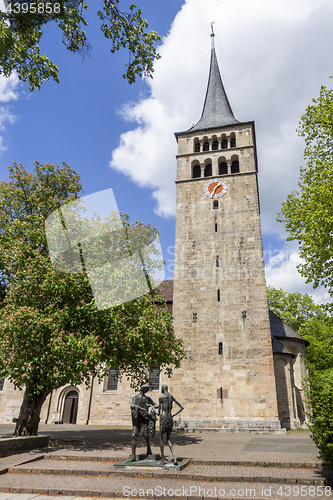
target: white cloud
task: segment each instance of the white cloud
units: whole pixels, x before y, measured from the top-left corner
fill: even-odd
[[[18,94],[17,89],[19,83],[19,79],[16,74],[12,74],[9,78],[4,78],[1,74],[0,77],[0,102],[8,102],[12,100],[16,100],[18,98]]]
[[[267,285],[270,285],[278,289],[282,288],[285,292],[290,293],[297,292],[310,294],[316,303],[322,303],[331,302],[332,299],[323,287],[319,287],[315,289],[309,284],[305,283],[305,278],[302,277],[297,270],[297,267],[301,262],[299,255],[293,244],[286,243],[282,250],[276,250],[268,251],[266,255],[266,264],[265,268],[266,280]]]
[[[11,112],[7,106],[0,106],[0,130],[2,131],[6,130],[7,125],[12,125],[16,120],[16,116],[12,113]],[[5,143],[4,137],[0,135],[0,154],[3,152],[7,150]]]
[[[175,215],[176,144],[173,132],[187,129],[200,118],[207,85],[210,55],[209,22],[215,21],[215,46],[223,81],[236,118],[241,121],[255,120],[259,165],[259,179],[262,229],[264,234],[277,234],[282,240],[285,236],[284,226],[276,222],[276,215],[288,193],[297,188],[299,168],[303,162],[304,140],[295,134],[300,118],[313,97],[317,97],[321,85],[332,85],[329,49],[333,46],[333,31],[331,27],[333,3],[327,0],[279,0],[272,2],[265,0],[187,0],[173,22],[170,32],[163,40],[160,50],[162,57],[157,63],[154,79],[149,81],[150,97],[124,107],[123,117],[134,123],[133,130],[122,135],[119,147],[113,151],[111,167],[121,171],[140,186],[150,187],[156,200],[156,213],[165,216]],[[297,271],[296,267],[300,261],[296,247],[287,242],[281,250],[272,251],[266,266],[267,283],[286,291],[308,293],[320,304],[331,299],[322,287],[314,290]]]
[[[6,124],[10,124],[10,125],[14,123],[16,119],[15,115],[13,115],[8,107],[5,107],[1,106],[0,109],[0,130],[5,130],[5,126]]]
[[[328,78],[331,70],[327,49],[333,45],[333,32],[330,21],[333,13],[333,4],[327,0],[279,0],[275,2],[264,0],[204,0],[187,0],[173,22],[170,32],[163,40],[160,50],[163,58],[156,63],[155,79],[147,81],[150,91],[150,97],[124,107],[124,117],[134,122],[133,130],[122,134],[118,148],[113,151],[110,167],[122,172],[139,185],[151,188],[156,202],[156,213],[166,216],[175,215],[175,194],[174,181],[176,172],[174,132],[187,129],[200,118],[207,84],[210,54],[209,23],[215,21],[215,45],[224,84],[236,117],[241,121],[256,120],[259,160],[261,209],[263,232],[283,232],[283,227],[275,222],[275,216],[287,194],[297,186],[299,167],[302,162],[303,141],[297,137],[295,130],[301,115],[313,97],[317,95],[321,84],[330,85]]]
[[[17,75],[13,74],[9,78],[5,78],[0,75],[0,103],[7,103],[18,98],[18,94],[17,90],[19,82]],[[15,121],[16,117],[11,111],[9,105],[0,106],[0,130],[4,131],[8,125],[12,125]],[[3,136],[0,136],[0,154],[6,150],[5,142]]]
[[[174,182],[176,171],[175,160],[169,165],[169,169],[165,168],[167,164],[163,153],[168,150],[167,159],[171,152],[173,160],[177,150],[165,130],[173,127],[172,118],[168,114],[162,102],[152,98],[145,100],[134,106],[128,105],[123,109],[123,115],[126,120],[134,120],[141,126],[122,135],[119,146],[113,153],[112,166],[124,173],[141,186],[147,186],[154,189],[154,196],[158,201],[159,206],[163,206],[163,210],[159,211],[165,215],[174,214]]]

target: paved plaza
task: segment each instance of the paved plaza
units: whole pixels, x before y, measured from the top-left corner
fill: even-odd
[[[55,498],[64,500],[102,498],[178,498],[182,500],[248,498],[259,500],[265,498],[279,499],[296,498],[333,498],[329,484],[330,472],[324,469],[318,457],[317,450],[308,432],[302,431],[289,434],[213,433],[173,433],[172,438],[177,459],[190,459],[190,464],[180,472],[157,468],[143,471],[138,467],[127,469],[115,469],[114,464],[129,457],[131,450],[131,429],[125,427],[116,429],[104,426],[50,425],[41,425],[39,435],[50,435],[50,447],[0,459],[0,500],[49,500]],[[153,453],[159,455],[159,442],[157,433],[152,442]],[[13,427],[1,425],[0,435],[11,434]],[[137,453],[144,453],[144,440],[140,438]],[[171,459],[169,449],[166,448],[167,459]]]

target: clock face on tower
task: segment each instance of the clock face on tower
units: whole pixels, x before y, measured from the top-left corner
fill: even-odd
[[[212,199],[216,199],[220,198],[226,194],[227,190],[227,184],[225,180],[221,179],[210,179],[204,186],[204,194],[208,197]]]

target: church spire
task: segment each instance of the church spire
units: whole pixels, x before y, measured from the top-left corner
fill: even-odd
[[[211,23],[212,32],[211,37],[212,43],[209,79],[207,89],[202,115],[198,123],[191,128],[190,131],[196,131],[221,127],[234,124],[239,123],[234,116],[225,91],[222,81],[215,51],[214,40],[215,35],[213,28],[213,23]]]

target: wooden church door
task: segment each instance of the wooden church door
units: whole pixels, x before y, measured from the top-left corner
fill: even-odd
[[[65,423],[76,424],[78,406],[79,396],[77,392],[78,391],[72,390],[67,395],[65,399],[64,405],[62,422],[65,424]]]

